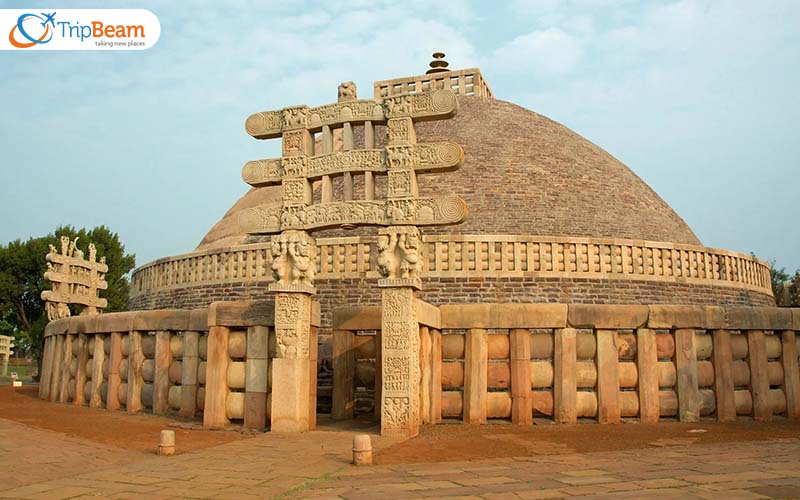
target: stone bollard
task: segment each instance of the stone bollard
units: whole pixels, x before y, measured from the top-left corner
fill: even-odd
[[[158,450],[158,455],[173,455],[175,451],[175,432],[171,430],[162,430],[160,433],[160,440]]]
[[[353,465],[372,465],[372,449],[370,436],[365,434],[355,435],[353,442]]]

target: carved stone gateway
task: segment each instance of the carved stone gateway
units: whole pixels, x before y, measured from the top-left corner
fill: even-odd
[[[308,389],[307,349],[317,247],[308,230],[363,225],[380,225],[378,266],[382,277],[377,284],[383,289],[382,381],[381,423],[382,435],[417,435],[420,421],[419,381],[419,327],[416,316],[414,290],[419,289],[423,263],[421,234],[418,226],[460,223],[467,215],[467,205],[459,196],[420,198],[416,174],[457,169],[465,156],[460,145],[450,142],[416,144],[415,121],[451,118],[459,109],[456,94],[447,88],[424,93],[392,95],[379,99],[357,100],[355,84],[348,82],[338,86],[338,103],[316,107],[297,106],[251,115],[246,122],[246,132],[258,139],[283,137],[282,158],[250,161],[243,167],[242,178],[253,187],[282,185],[282,203],[254,207],[242,212],[238,223],[247,234],[274,234],[271,244],[272,266],[275,282],[269,289],[276,292],[275,323],[278,356],[273,365],[273,431],[277,414],[284,430],[306,430],[301,421],[308,412],[299,401]],[[353,175],[364,175],[364,199],[354,200]],[[386,175],[385,199],[375,200],[375,175]],[[375,125],[386,126],[387,140],[383,148],[375,148]],[[354,148],[353,126],[363,127],[364,149]],[[333,179],[341,176],[343,200],[333,200]],[[333,128],[342,128],[342,151],[334,151]],[[319,182],[319,203],[315,203],[311,184]],[[314,151],[316,133],[321,133],[321,151]]]
[[[45,303],[45,307],[49,322],[71,316],[69,305],[76,304],[84,306],[81,315],[90,315],[99,314],[107,305],[107,300],[99,297],[99,291],[108,288],[104,277],[108,270],[104,256],[97,261],[96,250],[94,244],[89,245],[89,260],[85,259],[82,251],[77,248],[77,238],[71,242],[67,236],[61,236],[60,241],[60,253],[53,245],[49,245],[49,252],[46,256],[47,264],[47,270],[43,276],[52,284],[52,290],[46,290],[41,293],[41,298]]]

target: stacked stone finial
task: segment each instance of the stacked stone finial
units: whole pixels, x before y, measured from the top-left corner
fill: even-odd
[[[444,60],[445,54],[442,52],[436,52],[432,54],[433,60],[429,63],[430,69],[426,71],[426,74],[430,74],[442,72],[446,72],[451,71],[448,69],[449,63]]]
[[[60,241],[60,252],[51,244],[46,258],[47,262],[47,270],[43,277],[52,284],[52,290],[46,290],[41,293],[41,297],[44,302],[47,315],[50,321],[71,316],[69,304],[83,305],[82,315],[90,315],[99,314],[107,305],[107,300],[99,297],[99,291],[108,288],[104,277],[108,270],[104,256],[97,261],[96,250],[94,244],[89,244],[89,260],[85,259],[82,251],[77,248],[78,237],[71,241],[67,236],[61,236]]]

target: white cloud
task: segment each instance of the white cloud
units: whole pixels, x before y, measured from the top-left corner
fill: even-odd
[[[550,28],[545,30],[538,30],[515,38],[495,51],[489,62],[492,71],[499,75],[533,75],[543,79],[560,77],[569,73],[576,69],[583,56],[583,47],[581,41],[558,28]]]

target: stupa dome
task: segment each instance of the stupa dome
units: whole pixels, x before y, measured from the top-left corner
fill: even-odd
[[[460,225],[425,228],[425,234],[523,234],[570,237],[622,238],[700,245],[699,241],[687,224],[644,182],[630,169],[601,148],[562,125],[539,114],[509,102],[472,96],[461,96],[459,113],[452,119],[417,124],[418,142],[452,141],[461,145],[465,153],[465,162],[457,171],[421,176],[420,195],[459,194],[469,205],[469,217]],[[246,243],[247,235],[239,228],[238,217],[242,209],[280,200],[280,187],[251,188],[208,232],[196,249],[202,250]],[[351,230],[325,231],[326,236],[350,236]]]

